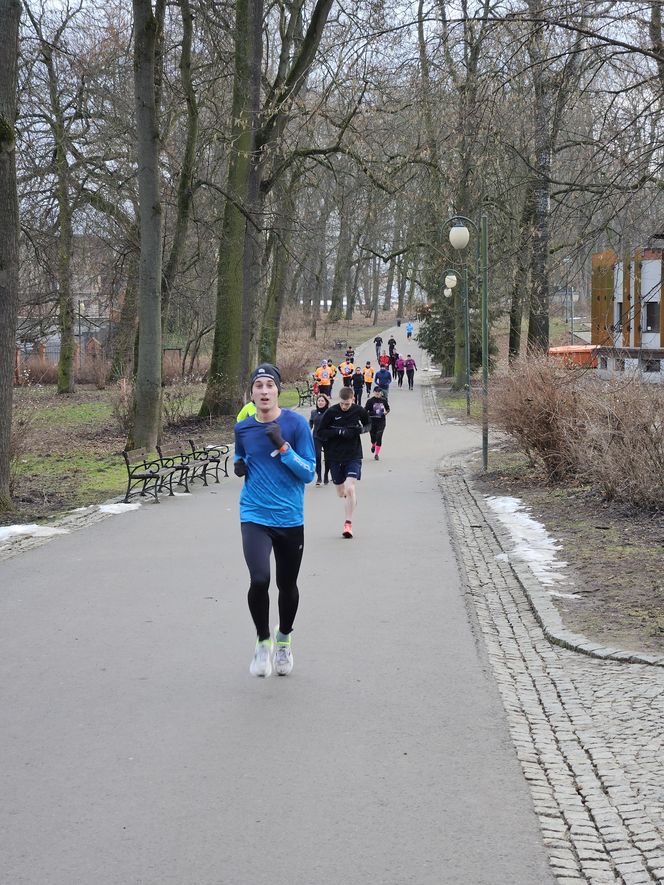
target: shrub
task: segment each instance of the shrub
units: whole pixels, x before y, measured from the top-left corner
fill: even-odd
[[[76,379],[78,384],[93,384],[99,390],[104,390],[107,385],[111,370],[110,362],[101,356],[94,359],[87,360],[84,365],[76,370]]]
[[[329,356],[325,348],[311,337],[311,324],[306,322],[301,315],[287,312],[282,320],[281,329],[278,343],[277,362],[281,375],[283,384],[294,383],[303,379],[319,364],[323,357]]]
[[[490,401],[492,420],[499,428],[515,439],[533,462],[539,458],[550,482],[555,482],[578,471],[576,436],[583,431],[579,409],[579,388],[587,377],[588,370],[580,367],[567,367],[546,357],[530,357],[517,363],[509,370],[495,377]]]
[[[198,393],[201,380],[199,376],[187,376],[164,387],[162,397],[162,417],[165,425],[171,427],[180,425],[196,411],[194,403]]]
[[[595,486],[606,498],[642,508],[664,508],[664,390],[660,385],[633,378],[606,381],[596,377],[594,371],[581,367],[565,366],[546,357],[525,359],[495,379],[491,398],[492,421],[515,440],[534,462],[540,461],[550,482],[559,482],[571,476]]]
[[[30,441],[34,431],[35,419],[35,407],[29,401],[23,400],[20,405],[14,404],[12,418],[10,445],[9,490],[11,496],[15,493],[20,463],[24,455],[28,452]]]
[[[587,387],[580,402],[585,434],[575,440],[575,455],[581,476],[600,489],[606,498],[644,508],[664,508],[664,390],[658,385],[635,378],[594,384]]]
[[[26,360],[23,370],[23,379],[22,383],[33,384],[42,384],[46,385],[57,384],[58,378],[58,363],[45,363],[34,360]]]
[[[131,380],[126,378],[121,378],[117,383],[110,397],[112,409],[112,414],[120,433],[128,438],[133,425],[133,385]]]

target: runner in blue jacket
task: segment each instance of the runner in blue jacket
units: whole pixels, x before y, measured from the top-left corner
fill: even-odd
[[[392,376],[390,370],[383,366],[376,374],[374,379],[375,383],[381,390],[386,400],[387,400],[389,392],[389,387],[392,381]]]
[[[304,486],[314,478],[316,452],[306,419],[298,413],[280,408],[277,401],[282,382],[279,370],[271,364],[261,364],[252,374],[251,394],[258,412],[235,425],[234,473],[245,480],[240,497],[240,515],[243,550],[250,575],[248,598],[249,609],[257,631],[257,644],[250,668],[251,675],[267,677],[272,673],[272,645],[269,621],[270,553],[274,553],[278,591],[279,624],[275,636],[274,667],[278,675],[289,675],[293,666],[291,634],[299,600],[297,581],[303,552],[304,532]]]

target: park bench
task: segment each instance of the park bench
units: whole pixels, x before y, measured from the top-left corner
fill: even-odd
[[[173,469],[178,476],[177,485],[183,486],[186,493],[190,492],[189,483],[194,481],[197,475],[201,475],[207,468],[207,464],[200,464],[196,462],[190,463],[191,457],[188,453],[184,453],[175,449],[167,451],[163,449],[159,444],[156,448],[160,461],[162,467],[166,469]]]
[[[308,380],[300,384],[296,384],[295,387],[298,394],[299,401],[298,402],[298,407],[306,406],[310,406],[314,404],[314,394],[313,387],[310,381]]]
[[[336,349],[341,349],[346,347],[347,345],[347,340],[345,339],[335,339],[334,341],[334,345]]]
[[[189,465],[195,470],[202,467],[201,475],[207,487],[207,472],[214,473],[216,483],[219,483],[219,469],[223,470],[225,477],[228,477],[228,462],[230,447],[226,444],[204,444],[190,439],[189,444],[191,448],[191,452],[186,453]]]
[[[125,450],[122,453],[127,468],[128,480],[124,503],[128,503],[131,497],[138,495],[142,496],[153,495],[157,504],[159,501],[158,493],[167,485],[170,496],[174,494],[172,486],[173,478],[177,473],[176,468],[163,466],[160,459],[153,456],[144,448]]]

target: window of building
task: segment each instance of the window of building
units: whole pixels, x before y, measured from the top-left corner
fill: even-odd
[[[658,359],[651,359],[653,358],[644,360],[644,372],[651,373],[659,373],[661,370],[661,361]]]
[[[649,332],[660,332],[660,306],[659,302],[647,302],[645,305],[645,326],[644,331]]]
[[[625,362],[624,358],[616,358],[615,361],[615,371],[618,372],[624,372],[625,368]]]
[[[608,360],[606,356],[600,356],[599,361],[599,368],[605,371],[608,367]]]

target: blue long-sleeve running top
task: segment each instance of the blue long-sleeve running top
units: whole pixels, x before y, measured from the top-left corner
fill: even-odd
[[[268,526],[289,527],[302,525],[304,521],[304,486],[313,480],[315,473],[315,451],[312,436],[306,419],[301,415],[283,408],[276,421],[284,439],[291,446],[283,453],[279,453],[272,457],[275,446],[266,433],[267,424],[257,421],[255,416],[251,416],[235,425],[235,461],[243,460],[248,468],[240,498],[240,520]]]

